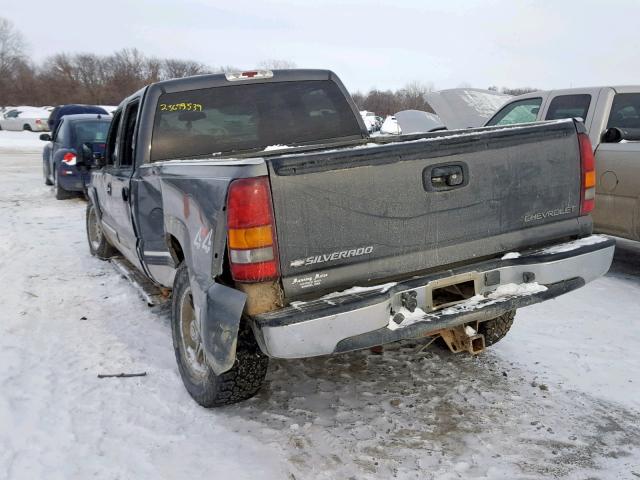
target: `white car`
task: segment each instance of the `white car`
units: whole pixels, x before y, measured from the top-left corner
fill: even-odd
[[[47,121],[50,113],[44,109],[32,107],[17,107],[7,111],[0,119],[0,129],[18,131],[24,130],[31,131],[48,131]]]
[[[367,129],[369,133],[371,133],[379,129],[378,121],[375,112],[365,111],[360,111],[360,115],[361,115]]]
[[[399,125],[395,116],[388,115],[382,125],[380,130],[381,134],[386,135],[401,135],[402,131]]]

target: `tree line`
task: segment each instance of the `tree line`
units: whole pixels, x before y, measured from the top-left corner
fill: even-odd
[[[27,54],[27,44],[23,36],[9,20],[0,17],[0,106],[17,105],[54,105],[70,103],[81,103],[103,105],[117,105],[128,95],[148,84],[162,80],[208,73],[219,73],[238,69],[231,66],[212,67],[194,60],[174,59],[164,59],[148,56],[134,48],[121,50],[109,55],[99,55],[88,53],[67,54],[62,53],[51,56],[39,63],[30,60]],[[433,112],[423,94],[433,90],[433,85],[413,82],[398,90],[380,90],[375,88],[363,93],[355,92],[353,97],[359,109],[371,111],[383,116],[407,109],[414,109]],[[260,63],[258,67],[275,69],[296,67],[294,63],[286,60],[267,60]],[[504,93],[525,93],[534,89],[513,89],[501,88]]]

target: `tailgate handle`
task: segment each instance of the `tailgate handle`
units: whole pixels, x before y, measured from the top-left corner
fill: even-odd
[[[449,166],[444,166],[436,167],[431,170],[431,182],[433,186],[437,188],[446,187],[454,187],[464,185],[464,175],[462,166],[458,165],[451,165]]]

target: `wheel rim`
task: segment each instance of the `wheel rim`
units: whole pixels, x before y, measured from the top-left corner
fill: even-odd
[[[183,293],[179,301],[179,321],[181,342],[181,346],[186,367],[191,377],[199,380],[204,378],[207,373],[207,365],[205,359],[201,336],[193,305],[193,299],[190,287],[187,287]]]
[[[89,211],[88,222],[88,228],[89,240],[92,247],[94,251],[98,249],[100,245],[102,238],[102,229],[100,223],[97,218],[95,207],[91,206]]]

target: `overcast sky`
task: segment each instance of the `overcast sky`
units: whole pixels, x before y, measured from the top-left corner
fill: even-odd
[[[193,59],[212,66],[227,65],[249,68],[266,59],[285,59],[295,62],[298,67],[328,68],[337,72],[350,90],[366,90],[372,87],[395,89],[415,80],[433,84],[439,90],[463,85],[486,88],[490,85],[549,88],[609,84],[640,84],[640,0],[591,1],[587,0],[528,1],[522,0],[361,1],[347,0],[216,1],[212,0],[110,0],[98,2],[83,0],[59,0],[44,3],[15,0],[0,0],[0,15],[13,21],[29,42],[29,52],[36,61],[58,52],[88,52],[106,54],[125,47],[136,47],[148,55]]]

